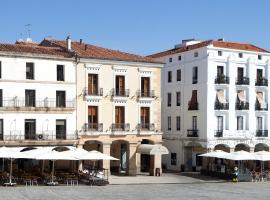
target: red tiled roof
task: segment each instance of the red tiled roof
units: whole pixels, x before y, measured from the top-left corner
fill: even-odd
[[[28,43],[22,42],[24,43],[8,44],[0,43],[0,52],[4,52],[21,53],[28,53],[40,55],[46,55],[60,57],[68,58],[72,57],[72,54],[64,49],[59,47],[51,47],[41,46],[35,43]]]
[[[72,41],[72,50],[79,56],[85,58],[101,59],[106,60],[128,61],[135,62],[157,63],[160,63],[149,57],[145,57],[133,54],[122,52],[121,51],[104,48],[93,45],[74,41],[73,43]],[[60,40],[52,40],[44,39],[41,43],[41,45],[50,46],[56,46],[66,48],[66,41]]]
[[[231,49],[247,51],[252,51],[264,53],[270,53],[270,52],[264,49],[263,49],[251,44],[241,43],[232,42],[218,41],[212,40],[208,40],[196,44],[190,45],[172,49],[154,54],[153,55],[149,55],[148,57],[155,58],[157,58],[165,56],[188,51],[211,45],[212,45],[215,47]]]

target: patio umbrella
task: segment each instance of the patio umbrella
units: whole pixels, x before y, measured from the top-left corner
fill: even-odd
[[[256,160],[262,161],[261,162],[261,174],[264,170],[264,161],[270,161],[270,152],[266,151],[260,151],[253,153],[254,156]]]
[[[106,154],[102,153],[98,151],[93,150],[88,152],[86,151],[87,152],[80,154],[80,153],[75,157],[78,158],[80,160],[120,160],[118,159],[113,157]]]
[[[198,155],[204,157],[219,158],[224,158],[228,153],[224,151],[220,150],[216,150],[216,151],[209,152],[204,154]]]
[[[256,160],[253,154],[246,151],[240,150],[242,151],[238,151],[226,154],[223,158],[231,160],[237,160],[241,161],[246,160]]]
[[[55,185],[58,183],[54,182],[54,169],[55,161],[58,160],[79,160],[75,157],[71,155],[70,151],[65,151],[61,152],[55,151],[50,151],[48,152],[43,154],[36,157],[37,160],[51,160],[53,162],[52,167],[52,171],[51,182],[47,184],[51,185]]]

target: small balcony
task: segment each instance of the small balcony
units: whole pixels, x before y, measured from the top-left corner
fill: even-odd
[[[85,88],[84,91],[84,96],[103,96],[103,88],[99,88],[94,90],[90,90],[89,88]]]
[[[130,94],[129,89],[125,89],[113,88],[111,91],[111,96],[114,97],[129,97],[129,92]]]
[[[155,91],[153,90],[143,91],[145,90],[137,90],[137,97],[140,98],[155,98]]]
[[[268,79],[261,77],[263,78],[256,79],[255,86],[268,86]]]
[[[240,103],[236,103],[235,106],[235,110],[249,110],[249,103],[247,102],[238,102]]]
[[[221,103],[218,101],[216,101],[215,104],[215,110],[228,110],[229,108],[229,103]]]
[[[215,84],[229,84],[230,82],[230,81],[229,77],[228,77],[224,75],[220,75],[216,77],[215,80]]]
[[[266,104],[266,106],[267,107],[263,108],[260,103],[255,103],[255,110],[258,111],[268,111],[268,104]]]
[[[197,84],[198,82],[198,78],[197,77],[193,77],[192,80],[192,84]]]
[[[111,126],[111,130],[114,132],[115,131],[130,131],[130,124],[128,123],[113,123]]]
[[[256,130],[256,137],[268,137],[268,130]]]
[[[215,137],[223,137],[223,130],[215,130],[214,138]]]
[[[195,110],[199,110],[199,103],[195,102],[197,103],[193,103],[189,102],[188,110],[190,111]]]
[[[137,130],[140,131],[155,131],[155,124],[153,123],[141,123],[137,125]]]
[[[199,134],[199,130],[195,129],[188,129],[187,132],[187,137],[199,137],[198,132]]]
[[[103,123],[85,123],[84,126],[84,131],[87,132],[103,132]]]
[[[242,78],[238,78],[236,81],[236,85],[249,85],[250,83],[250,79],[247,77],[240,77]]]

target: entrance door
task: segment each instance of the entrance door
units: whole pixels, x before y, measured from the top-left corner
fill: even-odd
[[[25,122],[25,140],[35,140],[36,138],[36,120],[34,119],[26,119]]]
[[[141,172],[149,172],[150,170],[150,155],[145,154],[141,154]]]
[[[66,139],[66,120],[56,120],[56,139]]]
[[[127,169],[127,144],[125,143],[121,143],[120,156],[120,167],[121,171],[126,171]]]

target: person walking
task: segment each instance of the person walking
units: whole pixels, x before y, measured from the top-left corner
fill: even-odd
[[[232,181],[234,182],[238,182],[238,178],[239,172],[237,167],[234,167],[234,170],[232,176]]]

